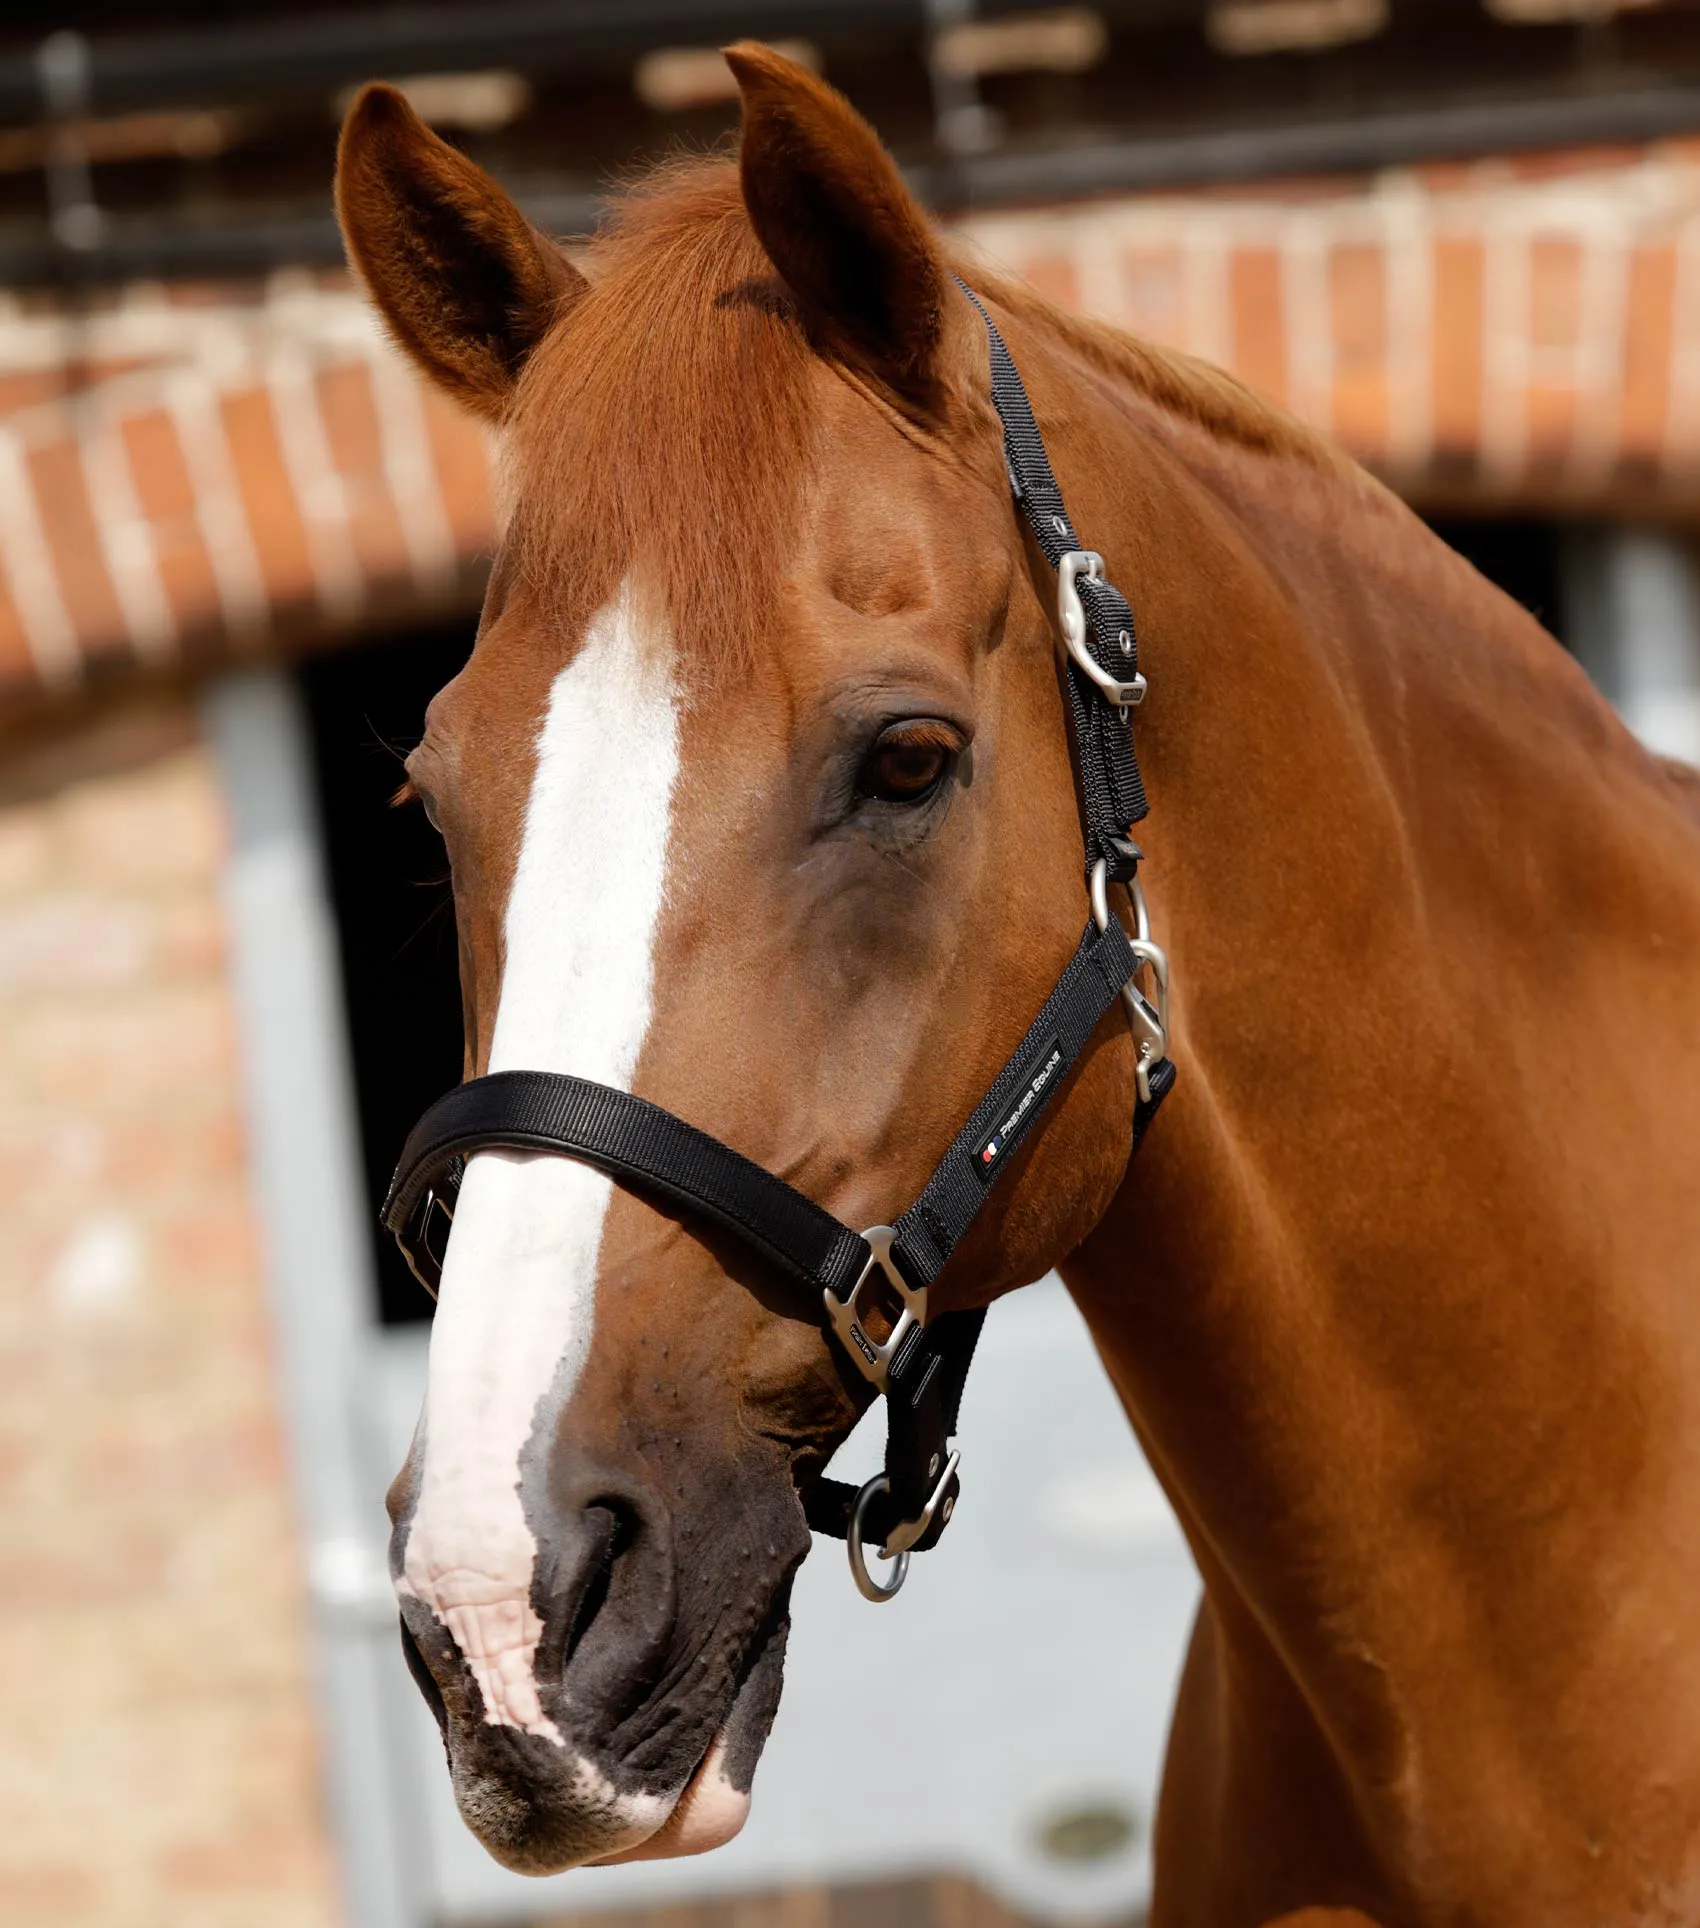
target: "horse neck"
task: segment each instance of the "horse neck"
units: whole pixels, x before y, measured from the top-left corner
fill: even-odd
[[[1657,1536],[1664,1476],[1690,1448],[1697,1321],[1687,1310],[1696,1226],[1673,1161],[1700,1139],[1700,1047],[1690,986],[1700,943],[1700,824],[1552,640],[1371,482],[1325,455],[1259,450],[1252,404],[1239,445],[1036,340],[1040,420],[1062,418],[1058,465],[1074,511],[1135,607],[1151,692],[1135,723],[1153,808],[1141,832],[1153,917],[1174,969],[1179,1085],[1107,1216],[1064,1271],[1193,1542],[1221,1623],[1256,1628],[1341,1752],[1374,1755],[1366,1774],[1409,1773],[1414,1681],[1445,1679],[1437,1654],[1539,1635],[1555,1672],[1601,1634],[1599,1589],[1576,1593],[1583,1571]],[[1609,1042],[1587,1023],[1610,1010]]]

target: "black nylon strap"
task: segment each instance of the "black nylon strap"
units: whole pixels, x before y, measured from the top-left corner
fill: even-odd
[[[917,1515],[931,1497],[930,1468],[958,1430],[961,1398],[986,1315],[984,1307],[936,1316],[925,1329],[926,1349],[914,1347],[905,1356],[888,1393],[888,1434],[884,1466],[890,1490],[875,1497],[864,1513],[863,1537],[869,1544],[882,1545],[896,1528]],[[855,1485],[821,1476],[804,1492],[804,1512],[812,1531],[847,1539],[859,1489]],[[913,1550],[927,1550],[942,1533],[945,1522],[941,1516]],[[938,1368],[928,1376],[928,1364],[936,1358]]]
[[[431,1106],[410,1132],[383,1208],[383,1224],[398,1238],[406,1237],[429,1190],[457,1190],[466,1155],[481,1149],[536,1150],[575,1157],[670,1203],[696,1211],[753,1245],[799,1283],[813,1288],[809,1316],[818,1317],[820,1289],[848,1292],[868,1259],[867,1242],[790,1185],[675,1115],[627,1092],[563,1074],[507,1070],[461,1084]]]
[[[812,1295],[827,1290],[845,1298],[870,1256],[866,1241],[787,1182],[666,1110],[629,1093],[564,1074],[507,1070],[461,1084],[431,1106],[409,1134],[383,1209],[382,1222],[406,1247],[430,1194],[452,1202],[468,1155],[481,1149],[533,1150],[578,1158],[675,1206],[698,1212],[758,1248]],[[1118,924],[1101,933],[1091,924],[1036,1019],[914,1203],[895,1224],[894,1257],[912,1286],[930,1284],[968,1228],[997,1177],[1048,1104],[1097,1024],[1135,968],[1136,958]]]
[[[888,1397],[889,1414],[885,1470],[890,1490],[877,1496],[863,1512],[863,1539],[873,1546],[883,1545],[894,1530],[917,1515],[932,1495],[927,1470],[958,1430],[960,1404],[986,1313],[985,1307],[934,1317],[923,1334],[927,1347],[915,1346],[900,1360]],[[859,1490],[855,1485],[821,1476],[804,1494],[805,1514],[812,1531],[847,1539]],[[1136,1101],[1130,1156],[1136,1154],[1155,1115],[1175,1084],[1175,1065],[1167,1057],[1149,1070],[1150,1097]],[[913,1550],[925,1550],[937,1541],[945,1523],[940,1517]],[[932,1357],[940,1363],[929,1385],[925,1376]],[[916,1386],[924,1388],[918,1402],[913,1395]],[[928,1401],[936,1393],[936,1410]],[[1010,1062],[1020,1062],[1020,1050]]]
[[[1102,1018],[1134,971],[1137,961],[1119,925],[1113,923],[1102,933],[1090,922],[1080,944],[1018,1047],[940,1161],[917,1200],[895,1223],[894,1255],[908,1279],[918,1286],[932,1283],[968,1229],[1008,1159],[1035,1124]]]
[[[1149,812],[1136,758],[1128,714],[1107,701],[1071,658],[1066,668],[1071,733],[1079,769],[1087,870],[1103,860],[1111,882],[1127,882],[1135,873],[1140,857],[1127,832]],[[1013,493],[1041,550],[1055,569],[1063,555],[1083,548],[1066,509],[1023,382],[1003,338],[978,296],[958,278],[957,284],[982,317],[989,339],[993,402],[1002,423],[1006,461]],[[1088,622],[1088,649],[1100,667],[1123,682],[1137,674],[1137,634],[1127,600],[1107,581],[1081,577],[1075,582]]]
[[[1176,1068],[1172,1058],[1165,1057],[1150,1068],[1148,1076],[1150,1097],[1137,1100],[1133,1125],[1131,1155],[1138,1152],[1148,1129],[1161,1105],[1173,1089],[1176,1079]]]

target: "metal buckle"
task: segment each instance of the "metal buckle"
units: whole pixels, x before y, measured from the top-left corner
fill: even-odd
[[[927,1502],[915,1519],[899,1523],[880,1550],[880,1557],[893,1563],[889,1578],[882,1583],[869,1572],[861,1529],[867,1505],[878,1495],[889,1490],[889,1477],[882,1473],[867,1482],[858,1493],[852,1512],[846,1543],[851,1573],[859,1591],[872,1602],[883,1603],[895,1597],[906,1579],[912,1549],[924,1537],[941,1511],[947,1524],[955,1505],[949,1490],[960,1468],[960,1452],[952,1450]]]
[[[1136,1079],[1140,1099],[1148,1104],[1151,1099],[1150,1073],[1169,1055],[1169,965],[1165,951],[1152,940],[1150,921],[1142,881],[1136,876],[1126,884],[1135,914],[1136,934],[1127,940],[1142,969],[1150,972],[1155,1000],[1147,999],[1131,977],[1120,992],[1137,1046]],[[1107,863],[1101,859],[1094,865],[1088,885],[1092,912],[1098,930],[1108,930],[1112,916],[1107,899]]]
[[[895,1230],[889,1225],[875,1225],[860,1234],[870,1248],[869,1259],[849,1293],[841,1299],[830,1287],[822,1294],[831,1327],[863,1375],[882,1393],[889,1389],[889,1367],[911,1332],[927,1321],[927,1287],[912,1288],[902,1276],[891,1256]],[[898,1300],[899,1312],[886,1339],[878,1342],[866,1331],[860,1300],[877,1271]]]
[[[1141,703],[1147,687],[1144,675],[1137,673],[1126,682],[1112,676],[1100,666],[1088,648],[1088,620],[1076,583],[1081,574],[1094,581],[1104,581],[1104,563],[1099,552],[1073,550],[1065,553],[1058,561],[1058,622],[1065,652],[1110,703],[1124,709]],[[1132,643],[1129,635],[1123,647],[1131,651]]]
[[[912,1550],[931,1528],[934,1520],[942,1512],[946,1524],[954,1508],[954,1497],[947,1498],[947,1491],[960,1468],[961,1452],[952,1450],[925,1506],[914,1519],[900,1523],[889,1535],[881,1553],[887,1559],[902,1557]]]

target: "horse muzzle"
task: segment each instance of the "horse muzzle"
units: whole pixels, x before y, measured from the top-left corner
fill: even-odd
[[[784,1493],[788,1531],[761,1530],[750,1508],[751,1546],[728,1565],[724,1537],[682,1532],[655,1493],[630,1483],[582,1477],[562,1483],[580,1489],[540,1535],[533,1580],[524,1598],[483,1599],[469,1612],[446,1584],[430,1602],[402,1584],[402,1639],[411,1671],[439,1723],[461,1817],[495,1859],[516,1871],[540,1875],[592,1862],[698,1853],[723,1843],[743,1825],[754,1770],[779,1700],[792,1573],[808,1541],[794,1493]],[[453,1574],[462,1600],[478,1595],[478,1575]],[[397,1565],[405,1573],[405,1524],[398,1529]],[[535,1636],[527,1641],[513,1632],[523,1619]]]

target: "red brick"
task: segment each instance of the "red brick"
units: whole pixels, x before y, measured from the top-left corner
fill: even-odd
[[[247,1138],[241,1115],[225,1094],[217,1094],[205,1116],[173,1119],[168,1127],[146,1121],[114,1122],[105,1133],[99,1170],[104,1193],[124,1200],[159,1195],[171,1188],[212,1182],[241,1184],[246,1178]]]
[[[123,435],[144,514],[149,520],[161,582],[180,632],[191,635],[223,623],[219,589],[197,511],[197,503],[174,421],[164,410],[150,410],[125,420]]]
[[[146,917],[137,907],[109,897],[53,894],[0,910],[0,997],[26,989],[57,991],[94,987],[106,988],[139,980],[148,964],[151,934]]]
[[[1446,238],[1436,242],[1433,257],[1434,313],[1431,372],[1435,447],[1441,456],[1478,458],[1483,418],[1484,355],[1483,294],[1486,256],[1481,240]]]
[[[0,811],[0,898],[31,889],[49,879],[54,858],[52,827],[48,811],[44,808],[26,805]]]
[[[87,490],[79,444],[68,438],[32,450],[27,464],[61,597],[86,656],[95,657],[127,652],[130,646],[129,632],[107,570]]]
[[[1582,250],[1577,240],[1539,235],[1529,246],[1529,313],[1527,318],[1530,346],[1537,351],[1572,349],[1578,341],[1581,323]]]
[[[1531,382],[1525,398],[1527,463],[1530,469],[1556,473],[1566,466],[1575,448],[1579,422],[1579,398],[1574,383]]]
[[[1669,242],[1637,248],[1630,258],[1624,331],[1624,348],[1619,409],[1619,432],[1622,454],[1632,459],[1655,460],[1666,449],[1671,393],[1671,364],[1675,331],[1675,253]]]
[[[1232,367],[1241,380],[1277,402],[1285,400],[1287,356],[1280,255],[1274,248],[1247,247],[1235,250],[1229,269]]]
[[[230,1011],[222,991],[152,990],[117,1002],[61,1000],[33,1012],[8,1043],[6,1076],[38,1099],[79,1109],[93,1106],[117,1115],[204,1101],[192,1095],[196,1080],[227,1080],[234,1073],[235,1055]]]
[[[270,396],[261,388],[226,396],[220,406],[242,504],[272,610],[291,613],[316,602],[317,585],[301,508],[282,455]]]
[[[435,475],[451,531],[455,556],[466,560],[493,549],[497,531],[489,449],[482,426],[461,408],[431,390],[424,397],[426,423]]]
[[[1039,254],[1021,259],[1020,270],[1023,278],[1045,297],[1069,308],[1078,307],[1080,298],[1077,265],[1072,255],[1053,255]]]
[[[1123,258],[1122,271],[1123,312],[1115,318],[1134,332],[1166,345],[1185,346],[1186,318],[1184,310],[1185,266],[1180,247],[1129,250]]]
[[[222,906],[202,896],[162,904],[155,913],[153,952],[157,967],[165,975],[178,976],[201,975],[223,969],[228,962],[228,936]]]
[[[100,1885],[87,1863],[68,1860],[53,1862],[31,1861],[15,1867],[0,1866],[0,1917],[12,1928],[68,1928],[74,1923],[93,1921],[101,1899]]]
[[[9,1744],[0,1754],[0,1922],[21,1928],[333,1928],[337,1906],[320,1799],[305,1644],[299,1546],[289,1498],[231,1031],[230,991],[218,961],[220,834],[206,754],[171,751],[149,766],[70,779],[56,797],[0,812],[0,936],[40,929],[77,948],[65,906],[134,918],[151,934],[135,978],[71,957],[67,969],[0,974],[0,1297],[0,1492],[11,1559],[0,1562],[0,1690]],[[67,1296],[66,1255],[101,1222],[127,1223],[137,1246],[134,1282],[104,1302]]]
[[[37,677],[36,657],[20,611],[11,596],[4,579],[0,576],[0,688],[21,683],[33,683]]]
[[[225,849],[226,819],[214,780],[202,752],[191,752],[154,766],[134,781],[120,777],[67,798],[60,814],[66,866],[81,884],[130,892],[190,880],[202,882],[216,877]]]
[[[1621,144],[1601,144],[1592,146],[1566,148],[1499,158],[1492,164],[1511,181],[1541,183],[1575,176],[1631,169],[1644,159],[1645,149],[1637,145]]]
[[[1348,448],[1367,460],[1384,456],[1388,445],[1386,259],[1380,247],[1355,245],[1335,249],[1330,262],[1330,305],[1334,350],[1333,429]]]
[[[162,1856],[158,1867],[162,1884],[175,1894],[215,1896],[235,1907],[265,1893],[293,1873],[301,1852],[301,1841],[262,1823],[237,1834],[177,1846]]]
[[[359,562],[368,583],[381,593],[383,585],[411,578],[411,561],[382,462],[382,444],[370,372],[364,364],[350,363],[321,370],[316,385],[332,456],[343,481],[350,517],[350,533]]]

